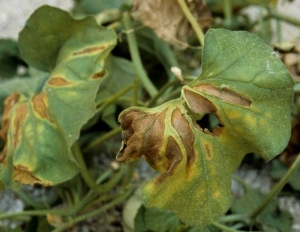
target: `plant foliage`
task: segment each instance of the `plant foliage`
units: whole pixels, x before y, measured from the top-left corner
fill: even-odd
[[[116,158],[120,161],[131,161],[143,156],[151,166],[161,174],[156,178],[145,185],[143,189],[143,197],[147,205],[175,211],[185,223],[192,225],[210,224],[230,208],[232,201],[230,190],[231,182],[231,174],[238,168],[243,157],[248,153],[256,153],[260,155],[267,161],[271,159],[279,153],[286,147],[290,134],[290,122],[289,107],[292,101],[294,83],[286,69],[270,48],[259,38],[246,32],[231,32],[224,29],[212,29],[205,35],[205,44],[203,50],[203,63],[202,72],[196,80],[183,87],[181,97],[154,108],[150,109],[135,107],[127,109],[121,113],[119,118],[124,136],[124,146]],[[222,124],[212,131],[200,127],[197,122],[203,115],[214,113]]]
[[[298,178],[300,162],[297,148],[299,118],[299,108],[292,98],[299,92],[286,66],[266,42],[270,42],[273,36],[270,18],[280,16],[273,10],[274,0],[256,1],[190,1],[178,0],[150,1],[130,0],[116,1],[75,0],[72,15],[62,10],[49,6],[42,6],[31,15],[17,41],[0,39],[0,189],[10,188],[26,202],[25,212],[10,213],[0,212],[0,228],[10,230],[1,219],[21,219],[22,223],[15,226],[15,231],[22,231],[26,224],[26,231],[64,231],[72,226],[75,231],[82,224],[95,224],[103,230],[116,231],[112,224],[120,226],[120,210],[116,206],[131,197],[124,207],[124,212],[131,212],[124,219],[124,227],[134,231],[215,232],[227,230],[242,229],[269,231],[287,231],[291,225],[291,215],[278,209],[278,201],[273,199],[287,182],[292,187],[290,191],[300,191]],[[232,175],[240,166],[247,154],[253,154],[249,159],[253,162],[269,161],[284,151],[284,159],[272,161],[272,177],[279,180],[268,196],[250,188],[240,180],[245,190],[245,195],[234,201],[231,187]],[[239,9],[256,3],[269,14],[252,23]],[[108,223],[99,225],[95,216],[109,209]],[[152,178],[144,165],[135,161],[143,157],[155,171],[156,176]],[[132,192],[141,186],[142,197]],[[40,199],[29,191],[42,192]],[[120,150],[121,136],[123,132],[123,142]],[[295,19],[283,19],[295,23]],[[294,112],[291,118],[291,104]],[[142,168],[140,175],[135,172]],[[30,191],[29,185],[34,185]]]

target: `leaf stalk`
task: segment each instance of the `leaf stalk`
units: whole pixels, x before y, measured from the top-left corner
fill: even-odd
[[[201,28],[195,18],[192,14],[187,5],[185,1],[186,0],[177,0],[183,12],[187,19],[190,23],[192,27],[195,32],[198,39],[202,47],[204,44],[204,34]]]
[[[150,96],[153,97],[157,94],[157,90],[156,88],[149,78],[143,66],[142,62],[138,48],[137,41],[134,32],[131,19],[129,14],[128,12],[124,12],[123,14],[123,18],[124,24],[126,31],[130,31],[130,33],[126,33],[127,38],[129,47],[130,55],[137,73],[143,86]]]
[[[285,174],[275,186],[272,190],[265,198],[263,202],[251,213],[249,217],[251,221],[254,221],[258,215],[260,215],[265,209],[271,201],[282,189],[289,180],[291,176],[300,166],[300,155],[299,153],[297,157],[295,160],[292,165],[289,169]]]

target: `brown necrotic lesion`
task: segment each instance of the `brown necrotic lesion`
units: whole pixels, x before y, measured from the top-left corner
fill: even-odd
[[[160,112],[146,112],[137,108],[131,108],[122,112],[119,118],[123,132],[124,141],[121,149],[116,159],[121,162],[129,162],[144,156],[149,165],[157,171],[162,174],[157,178],[156,182],[161,183],[166,177],[174,174],[178,165],[184,162],[186,173],[188,174],[196,160],[196,152],[194,148],[195,136],[191,125],[186,116],[179,107],[171,108],[167,107]],[[174,128],[171,130],[167,130],[167,123]]]
[[[66,86],[71,84],[73,83],[69,82],[62,77],[53,77],[49,79],[48,84],[54,86]]]
[[[187,159],[186,167],[187,171],[188,172],[195,161],[196,159],[196,154],[194,148],[195,136],[191,128],[191,126],[186,117],[181,111],[179,108],[175,108],[175,109],[172,114],[172,118],[171,121],[172,125],[179,135],[182,143],[184,145],[186,157]]]
[[[124,139],[122,148],[117,156],[117,160],[121,162],[129,162],[144,156],[147,162],[156,170],[160,172],[165,171],[163,163],[165,162],[164,156],[160,150],[162,149],[164,140],[165,121],[165,116],[167,109],[162,112],[158,113],[149,113],[145,112],[135,109],[130,109],[125,111],[120,115],[119,120],[121,123],[121,127],[123,131],[123,139]]]
[[[207,84],[202,84],[200,85],[194,86],[193,89],[195,90],[204,92],[216,97],[219,99],[223,101],[237,105],[248,107],[251,105],[251,100],[249,99],[245,96],[227,88],[222,88]]]

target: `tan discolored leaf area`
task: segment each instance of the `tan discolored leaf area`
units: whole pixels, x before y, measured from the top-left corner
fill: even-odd
[[[7,141],[7,135],[9,128],[10,117],[9,117],[12,107],[18,102],[20,95],[16,92],[15,92],[5,100],[4,105],[4,113],[2,119],[2,127],[0,131],[0,138],[1,138],[5,141]],[[0,162],[2,162],[5,160],[7,151],[7,147],[6,145],[0,155]]]
[[[184,223],[194,226],[201,226],[211,223],[216,220],[230,208],[232,202],[231,187],[231,175],[239,166],[245,155],[249,153],[256,153],[267,161],[279,154],[286,147],[291,133],[290,118],[290,104],[292,103],[294,82],[281,61],[275,56],[271,48],[258,37],[246,32],[231,32],[224,29],[210,29],[205,37],[205,44],[203,50],[203,61],[202,72],[198,78],[182,88],[181,97],[154,108],[133,107],[125,110],[119,116],[124,138],[123,146],[116,158],[122,162],[129,162],[143,156],[146,160],[159,174],[156,178],[146,183],[142,190],[143,198],[147,206],[175,211]],[[221,124],[211,130],[199,126],[197,121],[206,114],[214,114]]]
[[[191,26],[184,14],[177,1],[178,0],[132,0],[133,7],[132,14],[135,19],[141,22],[145,25],[153,29],[160,38],[170,43],[179,47],[184,48],[187,46],[187,42],[188,36],[192,34],[193,31]],[[212,19],[210,12],[204,0],[194,0],[190,1],[186,1],[190,10],[202,29],[206,28],[210,23]]]

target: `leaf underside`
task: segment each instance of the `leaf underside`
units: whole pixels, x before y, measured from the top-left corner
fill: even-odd
[[[183,87],[181,97],[154,108],[133,107],[123,111],[119,117],[123,131],[124,145],[117,157],[117,161],[128,162],[144,156],[147,162],[160,173],[156,178],[146,183],[142,191],[144,200],[147,206],[175,211],[185,223],[195,226],[200,226],[212,223],[228,210],[232,203],[231,186],[231,175],[238,167],[244,156],[248,153],[256,153],[268,161],[278,154],[285,148],[290,136],[290,105],[292,101],[294,83],[288,72],[269,46],[264,43],[259,37],[245,32],[233,32],[223,29],[210,29],[205,36],[205,44],[203,50],[203,61],[202,72],[196,80]],[[221,124],[211,131],[206,128],[202,128],[195,122],[205,114],[215,114]]]

